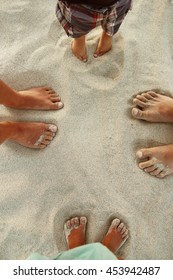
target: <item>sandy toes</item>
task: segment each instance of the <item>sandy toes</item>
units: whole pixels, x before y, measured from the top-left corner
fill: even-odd
[[[23,146],[35,149],[43,149],[47,147],[51,142],[55,136],[57,129],[57,128],[54,124],[39,123],[15,122],[9,124],[11,125],[12,136],[7,139],[10,140],[14,141]]]
[[[157,93],[153,91],[148,91],[136,96],[133,100],[133,102],[135,106],[132,110],[132,114],[134,118],[145,120],[151,122],[167,122],[172,123],[173,121],[173,98],[163,95]]]
[[[143,169],[143,170],[151,175],[156,177],[159,178],[163,178],[168,175],[172,173],[173,173],[173,144],[170,145],[160,146],[152,148],[147,148],[137,151],[136,156],[139,161],[143,161],[138,163],[139,168]]]
[[[87,218],[85,217],[76,217],[69,220],[64,224],[64,228],[66,240],[67,241],[68,249],[72,249],[76,247],[84,245],[86,241],[85,240],[86,230]]]
[[[105,246],[111,251],[114,253],[116,251],[122,246],[127,239],[128,237],[128,230],[125,224],[120,221],[120,220],[116,218],[112,222],[107,233],[103,239],[101,243]]]

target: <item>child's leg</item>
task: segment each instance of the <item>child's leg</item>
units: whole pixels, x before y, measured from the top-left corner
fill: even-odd
[[[115,33],[117,33],[117,32],[123,21],[131,6],[131,0],[120,0],[113,6],[109,8],[108,9],[102,22],[102,25],[103,31],[100,38],[98,45],[94,54],[94,57],[102,56],[103,55],[107,52],[111,50],[112,46],[112,38]]]
[[[82,36],[78,38],[74,38],[74,39],[72,43],[72,51],[75,56],[79,59],[84,62],[87,62],[87,53],[85,41],[85,35]]]
[[[65,2],[59,1],[58,2],[56,12],[57,17],[68,36],[74,38],[72,45],[72,51],[75,56],[81,60],[85,62],[87,61],[87,53],[85,41],[85,35],[91,31],[96,25],[95,20],[95,12],[82,5],[78,4],[69,4]]]

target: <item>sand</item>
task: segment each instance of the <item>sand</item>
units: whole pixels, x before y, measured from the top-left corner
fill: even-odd
[[[89,61],[85,64],[77,60],[70,51],[71,39],[67,37],[55,16],[56,0],[48,1],[15,0],[11,1],[0,0],[0,78],[17,90],[23,90],[30,87],[48,85],[54,88],[61,96],[65,106],[63,110],[46,112],[9,109],[1,106],[0,120],[31,121],[42,121],[58,125],[59,133],[47,149],[40,151],[32,150],[8,141],[1,146],[0,179],[0,259],[26,259],[32,252],[37,252],[50,256],[66,248],[63,232],[63,223],[68,218],[77,215],[86,215],[89,220],[87,235],[87,242],[100,241],[105,233],[112,218],[118,217],[128,224],[130,231],[130,238],[120,252],[125,259],[173,259],[173,175],[168,176],[164,179],[158,179],[143,172],[137,166],[134,153],[138,148],[173,143],[172,124],[154,124],[133,119],[130,115],[133,95],[144,90],[157,88],[173,93],[173,41],[172,37],[173,23],[173,7],[170,0],[156,0],[151,1],[134,0],[133,10],[129,13],[114,39],[112,51],[103,57],[94,59],[93,55],[100,33],[100,28],[93,30],[87,37]]]

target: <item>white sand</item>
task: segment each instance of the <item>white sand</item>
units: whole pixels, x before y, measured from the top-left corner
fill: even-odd
[[[173,143],[173,126],[166,124],[151,124],[133,119],[129,115],[131,97],[140,91],[157,88],[173,92],[173,7],[170,0],[155,0],[151,1],[135,0],[133,9],[128,15],[114,41],[113,51],[101,58],[93,59],[92,55],[99,37],[100,29],[95,30],[88,35],[88,48],[89,60],[87,64],[80,62],[71,54],[70,47],[71,39],[67,37],[56,18],[55,13],[56,0],[46,1],[19,0],[9,1],[0,0],[0,78],[17,90],[47,84],[59,92],[65,104],[64,109],[56,112],[20,111],[1,107],[1,120],[37,121],[51,122],[58,125],[59,133],[49,147],[42,151],[36,151],[8,142],[1,146],[0,176],[0,259],[24,259],[34,251],[50,256],[66,248],[62,232],[64,220],[75,215],[86,215],[89,220],[87,236],[88,242],[99,241],[106,231],[110,220],[117,216],[127,222],[130,232],[130,238],[122,250],[123,256],[128,259],[173,259],[173,175],[161,180],[146,174],[137,167],[134,154],[136,149],[161,143]]]

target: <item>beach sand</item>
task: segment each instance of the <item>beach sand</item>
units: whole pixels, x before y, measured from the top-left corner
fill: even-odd
[[[133,119],[130,114],[133,96],[139,92],[156,88],[168,91],[173,94],[173,6],[169,0],[156,0],[151,1],[134,0],[133,10],[129,12],[118,33],[114,38],[113,49],[103,57],[94,59],[93,55],[100,33],[100,27],[87,35],[87,44],[89,59],[85,65],[73,56],[70,49],[72,39],[68,38],[56,18],[55,13],[56,0],[48,1],[15,0],[11,1],[0,0],[0,78],[17,90],[21,90],[36,86],[49,85],[60,94],[65,105],[62,110],[45,112],[8,109],[1,105],[0,120],[29,121],[49,122],[58,125],[59,132],[48,148],[40,151],[32,150],[8,141],[1,146],[0,177],[0,259],[26,259],[31,253],[36,252],[49,256],[66,249],[63,228],[64,221],[75,215],[86,215],[88,219],[87,242],[100,241],[107,230],[110,222],[115,216],[127,223],[130,231],[130,237],[119,253],[126,259],[173,259],[173,175],[168,176],[164,179],[158,179],[140,170],[137,166],[134,153],[138,148],[173,143],[173,124],[154,124]]]

